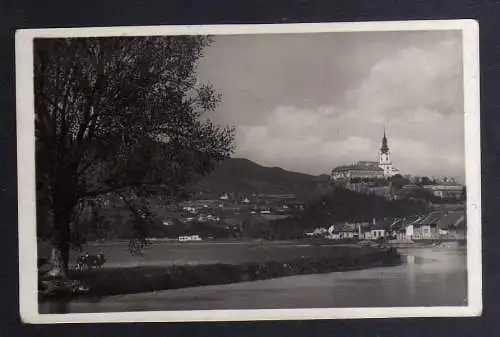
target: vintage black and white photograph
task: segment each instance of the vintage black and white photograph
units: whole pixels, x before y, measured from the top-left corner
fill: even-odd
[[[19,30],[16,43],[21,318],[28,323],[232,320],[453,316],[481,315],[481,237],[478,26],[473,20],[459,20],[320,24],[130,27]]]

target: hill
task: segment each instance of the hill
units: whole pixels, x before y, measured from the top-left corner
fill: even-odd
[[[381,197],[363,194],[356,192],[340,188],[334,188],[324,194],[311,198],[306,205],[305,210],[297,217],[281,220],[276,220],[271,223],[275,237],[280,238],[295,237],[300,237],[304,231],[318,227],[327,227],[335,222],[370,222],[373,218],[380,219],[380,218],[422,214],[430,211],[430,207],[424,201],[404,200],[387,200]]]
[[[218,195],[225,193],[252,194],[252,193],[287,194],[307,195],[314,191],[328,186],[329,180],[328,175],[315,176],[302,173],[287,171],[278,167],[265,167],[243,158],[231,158],[221,163],[207,176],[200,180],[191,187],[191,191]]]

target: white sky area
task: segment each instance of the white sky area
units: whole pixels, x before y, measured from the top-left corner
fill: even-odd
[[[235,126],[237,150],[233,156],[246,158],[266,166],[278,166],[288,170],[314,174],[328,174],[333,167],[362,160],[377,160],[385,126],[394,165],[404,174],[438,176],[452,176],[464,181],[464,138],[462,40],[460,31],[426,31],[422,32],[375,32],[269,35],[216,36],[215,41],[206,51],[197,68],[201,83],[212,83],[222,94],[222,101],[217,110],[206,116],[219,124]]]

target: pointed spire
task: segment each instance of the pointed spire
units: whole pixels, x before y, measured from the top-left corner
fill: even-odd
[[[382,141],[382,145],[380,149],[382,153],[388,153],[389,151],[389,147],[388,147],[386,134],[385,127],[384,128],[384,133]]]

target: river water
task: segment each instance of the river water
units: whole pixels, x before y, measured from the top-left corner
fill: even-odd
[[[40,313],[70,313],[182,310],[247,309],[323,308],[360,307],[467,306],[467,289],[466,252],[465,248],[421,248],[417,249],[400,249],[406,261],[400,266],[375,268],[362,270],[310,275],[301,275],[268,280],[160,291],[154,292],[106,297],[94,301],[84,300],[76,300],[65,303],[45,303],[40,306]]]

